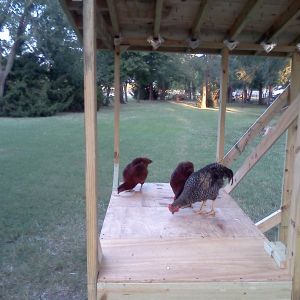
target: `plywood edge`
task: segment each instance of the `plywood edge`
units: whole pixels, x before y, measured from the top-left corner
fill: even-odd
[[[284,269],[287,267],[286,250],[286,248],[284,244],[280,242],[275,242],[265,241],[264,244],[264,248],[268,255],[272,257],[275,261],[279,268]]]
[[[254,299],[258,300],[261,299],[284,300],[291,299],[291,291],[292,285],[291,281],[269,281],[267,282],[213,282],[191,283],[122,283],[108,283],[98,282],[97,288],[98,292],[98,300],[103,300],[108,299],[112,300],[121,299],[128,299],[132,300],[145,299],[187,299],[192,300],[196,299],[217,300],[242,299]]]

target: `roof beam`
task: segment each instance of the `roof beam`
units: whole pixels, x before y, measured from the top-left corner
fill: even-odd
[[[160,30],[161,19],[162,13],[163,4],[163,0],[156,0],[155,14],[154,29],[153,37],[156,38],[158,38]]]
[[[203,22],[204,14],[206,8],[208,3],[208,0],[202,0],[199,7],[192,29],[192,39],[197,39],[200,32],[200,28]]]
[[[299,43],[300,43],[300,35],[296,37],[289,45],[295,45]]]
[[[120,29],[119,22],[117,14],[117,10],[116,8],[115,1],[113,0],[107,0],[107,4],[111,21],[113,30],[114,36],[117,37],[120,35]]]
[[[241,12],[235,20],[233,24],[229,30],[228,29],[227,37],[226,37],[229,41],[231,40],[235,40],[240,33],[244,28],[250,16],[258,7],[263,1],[264,0],[249,0],[243,8]]]
[[[296,17],[300,15],[300,1],[298,0],[294,0],[284,13],[279,16],[268,30],[258,39],[257,43],[259,43],[264,42],[262,41],[268,42],[274,39],[279,36]]]
[[[113,39],[111,34],[108,28],[107,24],[104,19],[99,9],[96,9],[96,23],[97,21],[96,28],[97,38],[100,38],[102,41],[104,46],[108,49],[112,50],[113,48]]]

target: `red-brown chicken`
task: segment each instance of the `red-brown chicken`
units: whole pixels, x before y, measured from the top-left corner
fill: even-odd
[[[126,166],[123,172],[123,182],[118,188],[118,193],[124,191],[133,189],[136,185],[140,183],[141,185],[141,189],[146,179],[148,174],[148,170],[147,168],[150,163],[153,161],[145,157],[138,157]]]
[[[175,195],[174,198],[175,200],[180,195],[184,187],[185,183],[188,178],[194,171],[194,167],[193,163],[189,161],[187,161],[179,163],[173,172],[170,179],[170,185]]]

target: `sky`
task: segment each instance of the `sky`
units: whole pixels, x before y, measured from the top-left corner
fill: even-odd
[[[9,38],[9,32],[7,28],[3,28],[5,29],[2,31],[0,31],[0,39],[3,40],[8,40]]]

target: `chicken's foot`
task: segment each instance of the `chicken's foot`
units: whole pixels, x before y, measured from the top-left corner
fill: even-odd
[[[210,211],[201,211],[201,210],[203,206],[206,201],[202,203],[202,204],[198,213],[198,214],[209,215],[215,216],[216,213],[214,209],[214,200],[212,200],[212,204],[211,209]]]

